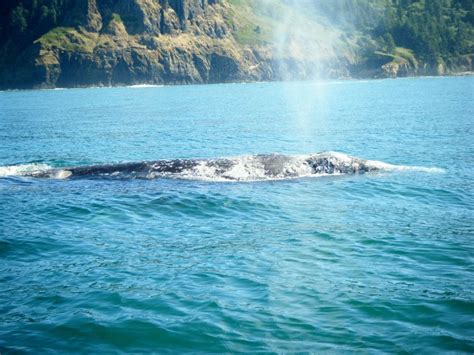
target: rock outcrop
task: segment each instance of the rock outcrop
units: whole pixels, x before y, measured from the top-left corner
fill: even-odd
[[[229,20],[232,5],[222,0],[69,0],[69,6],[59,26],[42,35],[20,53],[13,68],[4,66],[0,81],[0,87],[7,88],[100,86],[165,83],[169,84],[210,83],[238,81],[273,80],[307,77],[325,64],[290,50],[279,56],[269,43],[249,45],[240,43],[234,35],[239,24]],[[325,69],[328,75],[338,76],[347,74],[338,61],[331,58],[332,64]]]
[[[240,47],[232,37],[220,14],[225,9],[214,0],[77,0],[59,28],[55,28],[38,39],[20,55],[13,71],[6,71],[2,77],[2,86],[48,87],[63,86],[84,86],[95,85],[104,86],[143,83],[191,83],[216,82],[258,79],[259,75],[252,77],[249,68],[256,65],[257,60],[252,53]]]

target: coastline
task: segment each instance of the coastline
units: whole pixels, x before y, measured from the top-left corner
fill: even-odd
[[[392,79],[390,80],[421,78],[438,78],[461,77],[474,76],[474,71],[464,71],[460,72],[456,72],[440,75],[413,75],[389,77],[378,77],[370,76],[366,77],[362,76],[358,77],[345,77],[325,79],[312,79],[278,80],[253,80],[213,82],[201,83],[154,83],[144,82],[138,83],[110,85],[111,86],[101,85],[77,85],[61,87],[52,86],[52,87],[37,86],[27,87],[8,87],[4,88],[0,86],[0,92],[33,91],[56,91],[74,89],[101,89],[124,88],[134,88],[138,89],[143,88],[155,88],[175,86],[192,86],[232,84],[244,84],[267,83],[272,83],[311,82],[331,83],[336,81],[349,82],[370,81]]]

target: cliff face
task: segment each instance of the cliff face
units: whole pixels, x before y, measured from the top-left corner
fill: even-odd
[[[253,69],[257,61],[253,52],[239,46],[230,34],[231,29],[224,23],[221,13],[226,10],[224,5],[218,4],[216,0],[75,0],[60,26],[53,29],[39,38],[30,46],[21,52],[13,70],[6,70],[1,77],[3,86],[47,87],[62,86],[115,85],[141,83],[194,83],[262,79],[265,75]]]
[[[19,52],[14,63],[0,66],[4,69],[1,74],[0,87],[7,88],[98,86],[165,83],[170,84],[193,83],[210,83],[240,81],[259,81],[313,77],[323,72],[327,76],[348,76],[346,66],[349,61],[344,55],[338,56],[334,48],[323,48],[326,53],[323,59],[308,54],[305,40],[288,41],[283,48],[276,49],[272,38],[260,42],[248,43],[239,40],[237,33],[245,24],[234,17],[235,9],[229,1],[220,0],[65,0],[65,14],[61,19],[58,26],[45,33]],[[259,37],[260,26],[251,24],[250,34]],[[314,53],[321,52],[319,48],[314,48]]]
[[[460,71],[472,70],[472,56],[459,58],[450,63],[443,63],[435,68],[423,66],[406,54],[376,57],[364,61],[361,45],[345,37],[340,29],[321,25],[301,12],[292,10],[298,6],[290,1],[283,2],[279,10],[273,5],[257,10],[262,12],[255,16],[256,4],[237,7],[243,1],[215,0],[57,0],[61,5],[54,14],[55,26],[39,27],[29,42],[26,34],[21,34],[26,45],[18,47],[12,35],[0,44],[0,88],[103,86],[165,83],[169,84],[298,79],[322,77],[386,77],[436,73],[441,74],[453,67]]]

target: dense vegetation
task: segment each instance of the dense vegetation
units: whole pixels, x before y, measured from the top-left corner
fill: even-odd
[[[316,13],[323,14],[333,22],[348,29],[358,30],[376,40],[376,49],[392,52],[397,46],[412,49],[417,57],[431,63],[439,62],[450,56],[468,54],[473,53],[474,35],[474,0],[341,0],[335,1],[287,0],[286,3],[305,3],[314,7]],[[66,10],[72,1],[68,0],[2,0],[2,8],[0,14],[0,41],[2,45],[10,41],[16,47],[26,45],[63,21]]]
[[[386,14],[379,26],[375,28],[375,35],[393,38],[396,45],[413,49],[417,56],[429,62],[440,62],[450,56],[467,54],[473,52],[473,40],[474,8],[472,0],[430,0],[420,1],[396,0],[387,10]]]
[[[449,57],[474,53],[474,0],[356,0],[318,1],[302,0],[315,8],[316,13],[324,14],[333,23],[338,24],[346,29],[359,31],[376,41],[368,49],[373,51],[382,50],[393,54],[397,46],[411,49],[417,57],[431,64],[442,62]]]
[[[23,42],[33,38],[37,37],[55,27],[59,24],[63,17],[65,11],[70,0],[2,0],[2,4],[0,12],[0,42],[4,43],[9,40],[19,42]]]
[[[313,18],[319,29],[322,25],[329,29],[337,28],[343,32],[348,44],[356,46],[356,51],[360,56],[360,62],[380,62],[380,56],[399,58],[427,65],[448,64],[454,59],[474,54],[474,0],[339,0],[335,1],[323,0],[268,0],[264,1],[242,0],[219,0],[227,5],[225,17],[229,27],[235,30],[232,34],[241,45],[269,45],[273,39],[272,32],[277,25],[282,13],[291,9]],[[78,8],[86,10],[88,1],[70,0],[2,0],[0,11],[0,68],[15,63],[17,57],[23,55],[37,39],[56,28],[54,35],[68,34],[60,28],[79,28],[80,21],[76,18],[80,12]],[[161,5],[173,1],[177,3],[191,0],[154,0]],[[259,12],[257,8],[262,3],[268,4],[266,12]],[[98,4],[113,4],[114,0],[97,0]],[[136,0],[120,0],[120,2],[133,4]],[[314,31],[312,27],[308,27],[308,32]]]

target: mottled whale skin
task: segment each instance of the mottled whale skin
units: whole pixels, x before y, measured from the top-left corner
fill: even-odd
[[[163,160],[83,166],[32,172],[25,175],[40,178],[80,179],[106,178],[113,179],[141,178],[148,179],[163,177],[186,178],[202,178],[228,180],[253,180],[293,178],[306,176],[327,175],[357,174],[380,170],[383,163],[351,157],[341,153],[328,152],[301,156],[291,156],[279,154],[264,154],[230,158],[206,159],[185,159]]]

